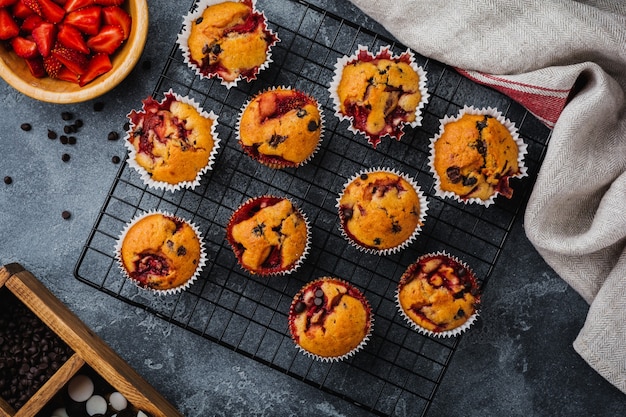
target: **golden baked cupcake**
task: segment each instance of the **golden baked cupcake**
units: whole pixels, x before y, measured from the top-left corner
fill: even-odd
[[[128,115],[130,124],[125,140],[130,155],[128,161],[129,165],[138,171],[147,185],[157,188],[162,188],[173,191],[183,187],[192,189],[199,184],[201,175],[211,167],[219,147],[219,139],[215,128],[217,124],[217,116],[212,113],[206,113],[191,99],[177,95],[169,90],[160,103],[150,96],[143,101],[142,111],[132,110]]]
[[[452,336],[460,333],[468,328],[477,318],[480,299],[478,285],[473,272],[468,266],[448,254],[440,252],[421,256],[417,261],[408,267],[399,282],[396,294],[396,299],[400,312],[408,323],[417,330],[426,334],[438,336]]]
[[[307,284],[296,294],[290,307],[288,320],[291,336],[297,347],[303,352],[316,359],[324,361],[333,361],[345,359],[364,347],[370,336],[373,326],[373,320],[370,305],[362,293],[354,286],[340,279],[329,277],[323,277]]]
[[[286,87],[279,87],[262,92],[250,100],[243,108],[237,126],[238,130],[239,142],[245,152],[252,158],[272,168],[298,167],[308,162],[319,147],[323,128],[323,117],[316,100],[300,91]]]
[[[116,245],[116,256],[123,272],[131,281],[141,288],[153,290],[160,293],[171,293],[180,291],[188,287],[198,276],[206,261],[204,245],[198,230],[194,225],[179,217],[163,212],[148,212],[133,219],[124,229]]]
[[[335,74],[330,87],[330,92],[335,104],[335,114],[339,119],[350,121],[351,125],[349,129],[353,132],[363,134],[375,149],[383,136],[389,136],[398,140],[404,135],[404,125],[415,127],[421,124],[421,110],[429,98],[426,86],[426,72],[415,64],[413,53],[409,50],[396,57],[385,46],[375,55],[370,53],[366,47],[360,45],[358,51],[352,56],[340,58],[335,66]]]
[[[308,253],[310,242],[308,221],[304,214],[288,199],[274,196],[262,196],[248,200],[234,212],[227,226],[226,236],[242,268],[253,274],[266,275],[287,274],[296,270]]]
[[[260,70],[268,66],[271,61],[271,47],[279,41],[277,35],[267,28],[265,14],[257,11],[253,0],[230,1],[216,0],[203,0],[197,4],[195,9],[186,16],[182,31],[178,38],[178,43],[186,62],[201,77],[218,77],[227,88],[233,87],[242,78],[248,81],[254,80]]]
[[[412,242],[420,232],[426,215],[427,207],[427,202],[420,188],[412,178],[392,170],[375,168],[358,173],[345,184],[343,191],[337,200],[341,229],[344,236],[357,247],[367,252],[385,255],[402,249]]]
[[[522,177],[526,175],[526,169],[524,165],[524,157],[527,151],[524,143],[519,137],[514,125],[493,108],[477,109],[465,106],[455,118],[446,117],[442,119],[439,133],[430,142],[430,165],[435,177],[435,188],[438,195],[443,197],[450,196],[462,202],[478,203],[488,206],[494,202],[494,198],[499,194],[511,199],[513,192],[508,180],[513,177]]]

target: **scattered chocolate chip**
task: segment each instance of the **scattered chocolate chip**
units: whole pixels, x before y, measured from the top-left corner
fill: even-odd
[[[74,122],[74,126],[77,128],[79,128],[83,126],[84,125],[82,120],[80,119],[78,119]]]
[[[363,180],[367,180],[368,176],[368,174],[364,173],[363,172],[360,176],[360,179]]]
[[[12,179],[10,176],[5,176],[4,179],[4,183],[8,185],[12,183],[13,180]]]
[[[104,103],[102,102],[95,102],[93,106],[94,111],[99,112],[103,110],[104,108]]]
[[[112,131],[108,133],[107,139],[110,141],[114,141],[119,139],[119,134],[117,133],[118,132]]]
[[[305,311],[306,307],[306,305],[304,302],[300,301],[298,301],[294,306],[294,312],[297,314],[299,314]]]
[[[456,166],[452,166],[452,167],[447,168],[446,173],[447,177],[454,185],[462,180],[462,177],[460,172],[460,168]]]
[[[287,139],[287,136],[280,135],[274,134],[270,139],[269,144],[268,142],[269,146],[270,146],[274,148],[277,147]]]
[[[202,23],[203,19],[203,17],[198,17],[195,22],[197,24],[198,24]]]
[[[68,144],[72,145],[76,144],[77,140],[78,139],[74,136],[70,136],[68,139]]]
[[[66,210],[64,211],[63,211],[61,215],[62,215],[62,218],[68,220],[66,219],[70,219],[71,215],[72,214],[68,211]]]
[[[121,160],[119,156],[116,155],[112,157],[112,161],[115,165],[116,164],[120,163]]]
[[[185,247],[181,245],[182,246],[179,246],[176,253],[177,253],[177,256],[182,256],[186,255],[187,252]]]
[[[70,155],[66,153],[64,153],[61,158],[64,162],[68,162],[70,159]]]
[[[33,128],[32,127],[29,123],[22,123],[20,126],[20,128],[24,131],[29,131]]]
[[[343,208],[342,211],[341,210],[344,220],[346,221],[350,220],[353,216],[353,209],[349,208],[345,207],[347,208]]]
[[[60,138],[60,142],[65,145],[66,144],[67,144],[69,140],[68,136],[64,135],[61,135]]]
[[[128,131],[130,128],[130,124],[129,122],[125,122],[123,126],[124,131]]]
[[[74,130],[72,126],[70,125],[65,125],[63,129],[64,133],[67,134],[74,133]]]
[[[471,186],[476,184],[477,182],[477,178],[473,177],[463,177],[463,181],[462,182],[463,186]]]
[[[57,133],[49,129],[48,128],[47,137],[50,139],[56,139],[57,137]]]
[[[316,121],[312,120],[308,123],[307,128],[310,132],[313,132],[317,130],[319,126],[319,125]]]
[[[68,121],[72,119],[73,119],[73,114],[70,112],[66,112],[68,111],[60,113],[63,120]]]

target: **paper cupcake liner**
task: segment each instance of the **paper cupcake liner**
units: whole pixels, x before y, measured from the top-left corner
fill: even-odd
[[[115,247],[115,256],[117,263],[125,278],[142,290],[149,291],[156,294],[163,295],[170,295],[179,293],[190,287],[198,278],[207,262],[207,258],[206,251],[203,239],[199,229],[195,224],[180,217],[164,211],[158,210],[151,210],[138,215],[125,225],[118,238]],[[181,221],[189,225],[193,230],[198,238],[200,246],[200,258],[197,265],[195,273],[184,283],[176,287],[168,289],[156,289],[144,286],[138,281],[130,276],[123,264],[121,254],[122,244],[128,232],[136,223],[145,218],[154,214],[158,214],[176,219],[177,221]]]
[[[428,102],[430,97],[427,87],[427,73],[422,67],[417,65],[415,61],[415,56],[409,48],[399,56],[393,55],[389,50],[390,46],[382,46],[376,56],[369,52],[367,46],[359,45],[357,50],[353,55],[340,57],[335,65],[335,71],[329,87],[330,96],[333,99],[335,115],[340,121],[345,120],[349,122],[348,130],[355,134],[360,134],[364,136],[372,146],[376,147],[379,141],[386,136],[393,137],[397,140],[400,140],[404,133],[404,128],[407,126],[414,128],[421,125],[423,109]],[[346,115],[341,112],[341,102],[337,92],[338,87],[342,77],[344,67],[351,63],[359,60],[359,55],[363,52],[373,58],[377,58],[383,55],[389,54],[392,60],[398,60],[405,56],[409,57],[410,62],[409,64],[419,76],[419,82],[418,87],[421,95],[421,99],[415,110],[416,119],[412,122],[403,122],[399,125],[402,126],[398,136],[392,136],[388,133],[377,139],[372,138],[369,133],[355,127],[353,117]]]
[[[293,273],[299,268],[306,258],[310,250],[311,240],[311,228],[309,220],[305,212],[290,199],[285,197],[280,197],[273,195],[261,195],[263,196],[254,197],[249,199],[238,207],[233,213],[226,228],[227,234],[227,238],[240,267],[251,274],[259,276],[270,276],[287,275]],[[236,242],[230,240],[230,230],[234,225],[235,214],[244,207],[262,198],[278,198],[284,200],[288,200],[291,204],[294,210],[299,213],[304,220],[307,232],[306,235],[306,243],[302,254],[288,269],[280,270],[274,270],[266,272],[253,271],[245,266],[241,261],[241,256],[235,248]]]
[[[212,111],[208,113],[193,99],[189,97],[179,95],[171,89],[164,94],[164,99],[159,103],[163,103],[168,97],[174,97],[176,101],[190,105],[196,109],[200,115],[213,121],[210,132],[214,142],[214,145],[209,157],[207,165],[200,170],[193,181],[183,181],[176,183],[172,183],[154,180],[149,172],[136,162],[137,151],[130,142],[130,137],[136,126],[130,119],[130,112],[127,116],[130,122],[129,127],[124,138],[124,143],[129,153],[127,160],[129,166],[138,172],[143,182],[151,188],[162,189],[172,192],[174,192],[182,188],[193,189],[198,186],[204,173],[211,169],[214,163],[220,147],[220,141],[216,127],[218,123],[218,116]],[[138,113],[146,113],[142,106],[142,110]]]
[[[295,346],[301,353],[318,361],[325,362],[339,362],[348,359],[364,348],[370,340],[373,331],[374,323],[374,315],[370,303],[362,292],[352,284],[342,279],[327,276],[325,277],[318,278],[303,286],[294,297],[290,306],[289,313],[289,321],[288,325],[292,341],[293,341]],[[303,292],[311,286],[328,280],[339,282],[354,290],[358,291],[364,304],[369,316],[369,324],[368,331],[364,337],[358,345],[349,351],[342,355],[336,356],[322,356],[309,351],[299,345],[295,338],[291,329],[291,323],[292,319],[296,313],[294,310],[297,300]]]
[[[413,178],[394,169],[386,168],[371,168],[361,170],[352,176],[343,186],[342,191],[336,201],[336,207],[340,212],[340,202],[346,187],[356,179],[362,175],[377,172],[387,172],[399,176],[408,182],[415,190],[419,198],[420,204],[420,215],[418,223],[412,234],[402,243],[392,248],[382,249],[375,249],[364,246],[350,237],[350,235],[346,232],[341,214],[339,214],[340,222],[340,230],[344,238],[349,241],[352,246],[366,253],[384,256],[396,253],[402,250],[411,244],[421,232],[427,215],[428,203],[427,199],[421,188]]]
[[[263,16],[263,28],[266,33],[275,40],[269,43],[266,54],[266,59],[264,63],[260,65],[251,77],[247,78],[241,75],[232,81],[225,81],[219,74],[209,73],[204,73],[200,67],[191,59],[188,43],[189,37],[191,33],[191,23],[201,16],[206,9],[213,5],[225,2],[227,0],[199,0],[191,11],[184,17],[182,30],[177,37],[177,44],[183,56],[183,61],[202,79],[218,78],[223,86],[229,89],[237,85],[240,80],[244,79],[248,82],[255,80],[260,72],[268,67],[273,61],[271,57],[271,50],[274,45],[280,41],[277,34],[267,27],[267,19],[264,12],[256,9],[256,0],[250,0],[253,12],[258,13]],[[243,2],[246,0],[239,0]]]
[[[444,198],[452,198],[461,203],[472,204],[474,203],[488,207],[494,203],[496,197],[500,194],[497,190],[488,200],[483,200],[479,198],[462,198],[462,196],[450,191],[445,191],[441,189],[441,179],[434,167],[435,152],[434,148],[435,144],[444,132],[445,124],[460,120],[465,114],[474,115],[489,115],[493,117],[508,129],[511,135],[518,147],[518,161],[519,173],[508,178],[521,178],[527,176],[527,169],[524,162],[525,157],[527,153],[527,145],[519,136],[518,131],[513,122],[503,116],[501,112],[494,108],[490,107],[478,109],[472,106],[464,106],[456,116],[446,116],[440,120],[440,130],[431,140],[429,146],[430,151],[429,160],[429,164],[430,170],[434,177],[434,187],[436,196]]]
[[[466,263],[444,251],[439,251],[437,252],[425,254],[421,256],[412,264],[406,269],[398,284],[395,295],[396,306],[403,319],[412,329],[424,335],[434,337],[444,338],[458,336],[466,331],[475,323],[479,316],[479,310],[477,306],[473,314],[461,325],[453,329],[442,331],[432,331],[421,326],[411,319],[404,310],[400,302],[399,296],[401,288],[404,284],[403,280],[406,273],[412,268],[414,264],[425,258],[439,256],[444,256],[457,262],[474,275],[473,271]]]
[[[325,117],[318,100],[308,94],[306,95],[315,101],[320,115],[320,137],[316,146],[312,153],[304,160],[296,165],[286,164],[275,164],[263,161],[260,160],[249,154],[244,150],[248,156],[260,163],[274,169],[293,168],[298,168],[308,163],[315,155],[319,151],[325,132]],[[237,139],[240,144],[242,143],[240,132],[241,120],[245,111],[252,101],[253,101],[262,94],[270,91],[281,90],[287,90],[302,91],[295,89],[290,86],[273,86],[275,87],[270,87],[263,90],[252,97],[241,107],[237,120],[236,125]]]

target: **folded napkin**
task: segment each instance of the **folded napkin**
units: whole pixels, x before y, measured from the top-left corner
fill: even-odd
[[[626,121],[624,93],[626,89],[626,4],[621,0],[517,0],[350,0],[379,23],[400,41],[422,55],[449,64],[471,79],[499,90],[523,105],[553,130],[546,154],[525,213],[525,230],[529,239],[549,265],[591,305],[585,324],[574,342],[574,348],[596,371],[626,394]]]

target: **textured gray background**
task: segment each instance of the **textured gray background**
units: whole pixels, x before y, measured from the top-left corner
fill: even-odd
[[[111,162],[112,155],[124,156],[123,141],[106,141],[108,131],[121,131],[127,112],[152,92],[188,8],[190,1],[149,0],[150,24],[148,41],[140,64],[118,88],[98,100],[106,103],[103,112],[93,112],[93,101],[75,105],[55,105],[30,100],[0,80],[0,176],[11,175],[14,184],[0,184],[0,264],[18,262],[37,276],[59,298],[186,416],[365,416],[370,414],[355,406],[179,328],[102,293],[74,279],[72,271],[119,167]],[[483,297],[483,311],[476,327],[463,337],[428,415],[439,416],[617,416],[625,414],[626,396],[602,379],[574,352],[571,344],[584,322],[588,306],[542,260],[527,240],[520,219],[510,236]],[[76,145],[67,147],[46,138],[47,128],[62,130],[61,111],[71,111],[85,122]],[[362,14],[346,0],[315,0],[311,1],[368,28],[383,32],[382,28]],[[23,132],[18,125],[25,121],[34,125],[32,132]],[[72,211],[71,220],[61,219],[62,210]],[[63,152],[72,154],[69,163],[60,161]],[[400,402],[395,415],[405,415]],[[144,68],[142,62],[151,62],[151,68]]]

